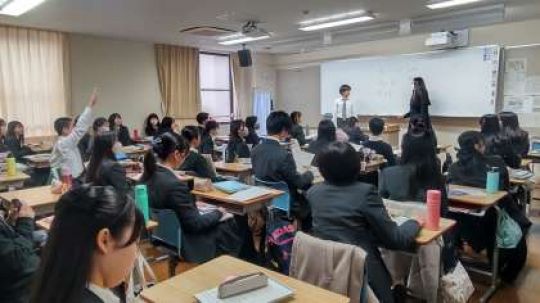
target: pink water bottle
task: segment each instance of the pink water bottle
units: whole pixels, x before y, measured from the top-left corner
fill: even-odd
[[[138,129],[134,129],[133,132],[133,139],[135,140],[139,140],[140,138],[139,139],[139,134]]]
[[[426,225],[425,227],[430,230],[439,230],[440,217],[441,199],[441,192],[438,190],[427,190],[427,200],[426,202],[427,206]]]
[[[61,171],[61,180],[63,184],[64,190],[65,191],[67,191],[71,189],[72,188],[73,180],[71,172],[72,171],[68,168],[70,167],[63,167]]]

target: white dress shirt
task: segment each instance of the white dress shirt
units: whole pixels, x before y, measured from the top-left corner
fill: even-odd
[[[91,107],[86,107],[82,114],[80,116],[77,123],[70,134],[66,136],[60,136],[53,148],[51,155],[51,168],[62,170],[65,167],[69,168],[73,178],[77,178],[83,173],[84,169],[83,163],[80,152],[78,148],[78,144],[81,139],[87,132],[92,124],[93,115]]]
[[[354,111],[352,100],[348,99],[349,100],[344,101],[342,97],[338,97],[334,102],[335,103],[334,114],[335,121],[338,118],[346,119],[349,117],[353,117],[355,116]],[[343,104],[345,103],[345,116],[343,116]]]

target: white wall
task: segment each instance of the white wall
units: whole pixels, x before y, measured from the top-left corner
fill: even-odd
[[[161,116],[161,100],[158,83],[153,44],[119,40],[82,35],[71,35],[70,46],[71,50],[71,76],[72,110],[73,115],[80,113],[85,105],[94,85],[98,87],[100,92],[95,116],[103,116],[107,117],[115,111],[121,114],[127,126],[141,130],[144,120],[149,113],[154,112]]]

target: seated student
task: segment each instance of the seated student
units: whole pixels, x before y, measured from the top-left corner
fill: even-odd
[[[529,137],[529,133],[525,131],[519,126],[519,122],[518,117],[515,113],[511,112],[500,112],[499,116],[502,126],[502,135],[510,140],[514,153],[522,157],[526,157],[528,154],[530,146]]]
[[[198,124],[199,133],[202,134],[204,131],[206,122],[210,119],[210,115],[208,113],[204,112],[197,113],[196,120]]]
[[[205,129],[202,135],[201,141],[201,145],[199,146],[199,150],[201,154],[211,154],[213,159],[215,162],[218,158],[215,147],[216,145],[214,138],[218,135],[219,124],[213,120],[208,120],[205,125]]]
[[[180,167],[180,170],[185,171],[190,171],[195,173],[197,177],[211,179],[212,181],[216,181],[217,177],[214,170],[210,166],[207,160],[199,153],[198,148],[201,142],[201,138],[199,132],[199,128],[196,126],[187,126],[183,128],[181,133],[183,138],[187,141],[190,146],[190,151],[188,155],[185,160]]]
[[[348,135],[349,139],[349,142],[359,145],[363,143],[364,141],[368,140],[368,136],[363,133],[360,128],[358,124],[359,124],[359,120],[355,117],[350,117],[346,119],[345,124],[342,128],[344,132]]]
[[[284,182],[288,185],[291,196],[291,209],[294,216],[303,219],[309,219],[309,209],[302,196],[298,194],[298,190],[307,190],[312,184],[314,177],[312,172],[308,171],[302,174],[298,173],[295,161],[291,153],[281,146],[280,142],[289,138],[289,133],[292,126],[292,121],[287,113],[280,111],[274,111],[267,117],[266,124],[268,137],[253,149],[251,154],[253,173],[257,179],[268,182]],[[306,222],[306,227],[309,227],[310,222]]]
[[[257,121],[258,118],[255,116],[248,116],[246,119],[245,125],[248,131],[248,134],[245,139],[246,143],[246,144],[250,145],[253,147],[260,143],[260,139],[257,133],[258,126]]]
[[[480,120],[481,133],[485,143],[487,155],[497,155],[501,157],[510,168],[520,168],[521,164],[521,156],[515,152],[512,146],[512,143],[508,137],[501,132],[498,116],[493,114],[489,114],[481,117]]]
[[[94,142],[94,146],[90,161],[86,175],[86,182],[98,186],[112,186],[120,193],[127,193],[129,190],[125,169],[117,162],[114,153],[114,149],[117,142],[116,132],[110,131],[96,135]]]
[[[18,161],[23,161],[25,156],[32,154],[32,151],[25,145],[24,136],[24,127],[22,123],[18,121],[12,121],[8,123],[6,138],[5,139],[5,143],[8,149],[16,159]]]
[[[6,128],[6,123],[4,119],[0,118],[0,152],[3,152],[7,150],[7,147],[5,146]]]
[[[303,127],[301,126],[302,120],[302,113],[298,111],[295,111],[291,113],[291,118],[293,125],[291,129],[291,138],[296,139],[301,147],[307,144]]]
[[[146,118],[145,123],[144,129],[145,133],[145,136],[150,137],[158,136],[160,128],[161,125],[158,114],[152,113]]]
[[[112,131],[116,131],[117,133],[118,139],[120,143],[124,146],[128,146],[133,144],[133,142],[130,136],[130,134],[129,129],[125,126],[123,124],[122,118],[120,114],[116,113],[114,113],[109,116],[109,126]]]
[[[182,137],[167,133],[155,139],[153,143],[153,153],[148,153],[144,161],[144,172],[140,182],[147,184],[150,207],[157,209],[171,209],[177,214],[182,230],[182,256],[190,262],[204,262],[222,254],[237,254],[241,245],[235,235],[236,227],[234,220],[221,221],[230,216],[224,209],[220,208],[204,214],[200,213],[195,203],[195,198],[186,184],[178,180],[173,170],[181,166],[189,152],[189,146]],[[160,162],[156,162],[155,154]]]
[[[171,117],[167,116],[162,119],[159,131],[159,135],[167,133],[174,133],[174,129],[175,123],[174,119]]]
[[[231,122],[230,127],[229,141],[227,147],[227,156],[225,160],[227,163],[231,163],[235,162],[239,158],[250,158],[250,151],[245,139],[247,132],[244,121],[240,120],[235,120]]]
[[[56,206],[54,219],[49,234],[49,239],[44,251],[43,260],[36,278],[31,303],[66,302],[99,303],[120,302],[120,300],[110,289],[117,287],[129,277],[139,252],[137,244],[144,226],[144,218],[131,198],[118,192],[111,187],[98,187],[86,185],[68,192],[62,196]]]
[[[367,141],[364,141],[362,145],[366,148],[373,150],[378,154],[383,156],[387,161],[386,167],[393,166],[396,164],[395,156],[391,145],[385,142],[380,136],[384,130],[385,122],[380,118],[375,117],[369,120],[369,127],[371,135]]]
[[[336,128],[334,124],[331,120],[323,119],[319,124],[318,128],[317,139],[309,144],[307,151],[316,155],[325,147],[331,143],[337,141],[336,134]],[[317,166],[317,156],[314,157],[313,165]]]
[[[92,133],[87,132],[84,136],[79,142],[78,147],[81,153],[84,162],[88,161],[91,158],[94,142],[95,137],[105,132],[110,131],[109,126],[108,120],[103,117],[99,117],[94,120],[92,127]]]
[[[78,143],[87,131],[90,126],[92,119],[92,110],[97,101],[97,93],[95,89],[90,98],[88,105],[80,116],[76,125],[74,126],[71,118],[67,117],[60,118],[55,121],[54,126],[55,130],[59,136],[52,150],[50,164],[51,162],[51,168],[58,171],[68,168],[73,178],[77,179],[83,174],[84,168],[80,152],[78,148]]]
[[[508,170],[504,161],[497,155],[487,155],[485,142],[482,134],[476,131],[466,131],[458,137],[459,149],[457,156],[458,160],[449,168],[449,183],[453,184],[485,188],[486,184],[487,174],[491,167],[497,167],[500,174],[499,185],[500,190],[509,190],[510,186]],[[492,259],[496,232],[496,214],[494,208],[489,208],[483,218],[479,218],[465,215],[453,214],[454,218],[458,221],[458,239],[467,243],[474,251],[479,252],[487,248],[488,258]],[[526,261],[527,250],[524,236],[521,241],[515,249],[501,249],[500,263],[501,267],[500,277],[506,282],[514,281]],[[497,204],[502,208],[520,225],[524,235],[532,224],[517,207],[511,195]]]
[[[365,250],[367,254],[366,264],[369,284],[381,302],[395,302],[391,290],[392,280],[377,248],[382,247],[397,250],[411,250],[415,248],[415,238],[420,228],[419,224],[412,219],[399,226],[390,219],[382,200],[378,195],[374,186],[357,181],[357,175],[360,168],[360,159],[358,154],[350,144],[339,142],[333,142],[324,147],[319,154],[319,169],[326,182],[311,187],[306,195],[312,210],[313,222],[313,234],[320,238],[359,246]]]
[[[17,213],[14,227],[9,224],[0,213],[0,302],[25,303],[29,301],[29,293],[31,289],[34,274],[37,270],[39,265],[39,258],[34,250],[33,234],[34,228],[34,212],[30,206],[21,200],[21,206]]]

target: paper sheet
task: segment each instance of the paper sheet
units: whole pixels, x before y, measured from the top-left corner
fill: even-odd
[[[316,155],[300,150],[293,150],[292,152],[297,168],[298,172],[302,173],[309,169],[315,156]]]
[[[508,59],[506,63],[505,70],[505,74],[504,95],[524,95],[526,91],[527,75],[527,58],[517,58],[515,59]]]
[[[247,189],[243,190],[242,190],[231,195],[228,197],[231,199],[243,202],[257,198],[268,194],[272,192],[264,188],[256,186],[253,186]]]
[[[503,107],[504,111],[509,111],[517,113],[533,113],[534,98],[530,96],[505,96],[504,99],[504,105]]]

